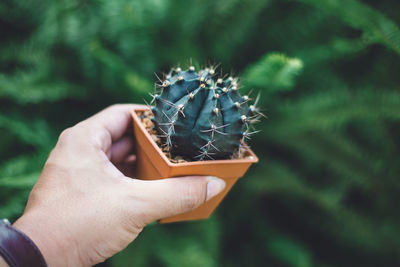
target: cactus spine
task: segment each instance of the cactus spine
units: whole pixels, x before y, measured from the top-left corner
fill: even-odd
[[[244,143],[244,139],[255,133],[250,131],[250,125],[262,115],[256,106],[258,98],[253,105],[249,105],[249,97],[240,95],[238,91],[238,79],[230,77],[225,79],[216,77],[214,68],[206,68],[196,72],[195,67],[191,66],[185,71],[180,68],[172,69],[160,86],[161,93],[153,95],[153,104],[152,111],[154,116],[152,119],[156,129],[172,156],[181,156],[188,160],[202,160],[225,159],[231,158],[234,153],[239,150]]]

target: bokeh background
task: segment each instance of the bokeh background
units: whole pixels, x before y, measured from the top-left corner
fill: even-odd
[[[260,103],[268,118],[258,125],[261,132],[251,140],[251,145],[261,159],[238,183],[212,217],[204,221],[166,225],[149,225],[132,245],[106,262],[102,266],[286,266],[297,267],[320,266],[400,266],[400,156],[400,29],[400,2],[395,0],[379,1],[365,0],[120,0],[0,0],[0,217],[15,219],[22,213],[29,191],[38,178],[45,159],[61,131],[107,106],[119,102],[143,102],[154,89],[155,73],[161,74],[173,66],[187,67],[190,59],[201,67],[211,63],[221,63],[220,72],[241,75],[244,93],[254,89],[251,96],[261,93]]]

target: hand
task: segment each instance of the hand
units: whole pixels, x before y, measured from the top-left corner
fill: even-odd
[[[129,178],[124,175],[127,166],[132,166],[134,157],[131,153],[133,146],[133,137],[125,135],[131,127],[130,112],[136,105],[114,105],[63,132],[45,164],[42,174],[31,193],[23,216],[16,221],[14,225],[28,235],[39,248],[50,266],[90,266],[103,261],[123,249],[136,238],[145,225],[156,220],[189,211],[197,207],[223,190],[225,184],[221,179],[210,177],[191,177],[146,181]]]

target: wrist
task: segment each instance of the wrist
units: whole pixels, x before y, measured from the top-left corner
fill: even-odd
[[[24,233],[15,227],[11,226],[10,222],[6,219],[2,219],[0,222],[0,255],[2,260],[0,262],[0,266],[25,266],[46,267],[47,265],[44,258],[39,249],[31,239]]]
[[[44,258],[49,266],[84,266],[79,261],[78,253],[76,248],[70,240],[71,240],[63,229],[55,229],[52,225],[48,223],[47,218],[42,216],[34,216],[31,214],[23,214],[13,225],[13,226],[27,235],[35,244],[41,252]]]
[[[8,265],[5,260],[4,260],[2,256],[0,256],[0,267],[8,267]]]

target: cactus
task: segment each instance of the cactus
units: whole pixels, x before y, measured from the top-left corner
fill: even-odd
[[[249,104],[250,99],[247,95],[241,96],[238,91],[239,87],[237,78],[217,78],[213,66],[196,72],[194,66],[190,66],[185,72],[179,67],[171,70],[164,81],[160,80],[161,93],[153,95],[153,104],[152,111],[154,116],[152,120],[159,135],[162,139],[164,144],[173,157],[180,156],[188,160],[202,160],[225,159],[231,158],[238,151],[242,151],[245,139],[250,137],[256,131],[251,131],[250,125],[258,120],[262,114],[256,106],[259,96],[253,105]]]

